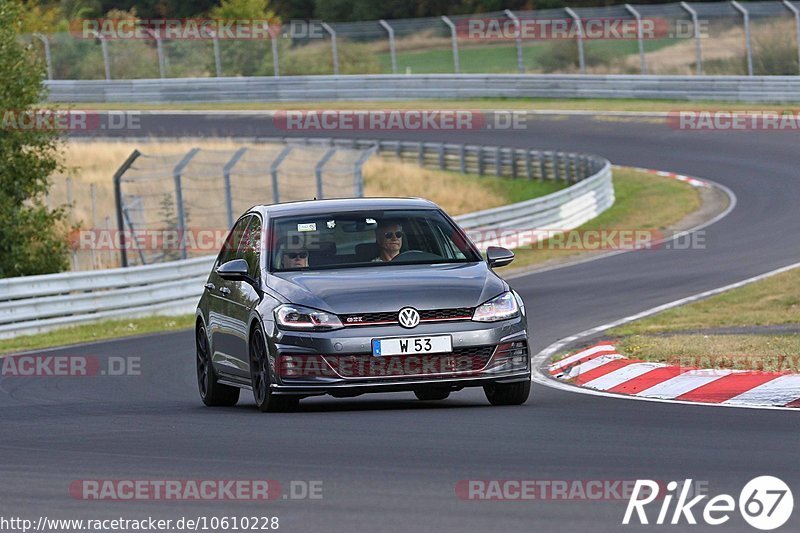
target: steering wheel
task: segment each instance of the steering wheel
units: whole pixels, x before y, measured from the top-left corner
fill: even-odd
[[[392,261],[405,261],[428,260],[432,260],[441,259],[441,256],[431,253],[418,250],[408,250],[399,254],[392,259]]]

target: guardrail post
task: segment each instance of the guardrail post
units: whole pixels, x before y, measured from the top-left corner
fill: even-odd
[[[424,166],[425,161],[424,142],[420,141],[418,144],[418,162],[419,166]]]
[[[122,267],[128,267],[128,261],[126,249],[125,228],[124,224],[121,187],[121,178],[141,154],[136,148],[117,170],[113,177],[113,181],[115,197],[115,203],[119,236],[118,242],[120,243],[120,261]]]
[[[377,151],[377,147],[373,146],[363,153],[354,164],[354,181],[356,197],[364,197],[364,186],[362,168],[365,162]]]
[[[545,154],[542,152],[537,152],[539,167],[540,181],[544,181],[547,177]]]
[[[751,42],[750,19],[748,10],[736,0],[732,0],[731,5],[741,13],[743,17],[743,22],[745,33],[745,39],[747,63],[748,72],[748,76],[753,76],[753,71],[752,48]]]
[[[273,203],[276,204],[280,202],[280,198],[278,176],[278,169],[280,165],[293,149],[293,146],[287,144],[278,155],[271,165],[270,167],[270,171],[273,193]]]
[[[789,0],[783,0],[783,5],[792,12],[795,20],[796,42],[797,46],[798,58],[798,69],[800,69],[800,10],[793,5]]]
[[[479,145],[477,152],[477,172],[479,176],[484,176],[484,147]]]
[[[397,64],[396,47],[394,29],[384,20],[382,19],[378,21],[382,27],[387,31],[389,40],[391,62],[392,70],[393,74],[397,74]]]
[[[446,169],[445,148],[444,143],[440,143],[438,146],[438,160],[439,168],[441,169]]]
[[[525,160],[526,176],[528,180],[532,180],[533,176],[531,155],[531,151],[527,148],[525,151]]]
[[[640,71],[642,75],[647,75],[647,70],[643,38],[643,29],[642,18],[639,12],[634,7],[629,4],[625,4],[625,9],[634,16],[637,22],[637,37],[640,60]]]
[[[579,60],[579,68],[581,74],[585,74],[585,57],[583,39],[584,35],[582,23],[576,12],[571,8],[567,7],[563,9],[574,21],[577,26],[576,38],[577,40]]]
[[[94,232],[97,226],[96,219],[97,214],[96,203],[96,184],[91,182],[90,187],[91,209],[91,228]],[[96,269],[96,254],[95,249],[93,246],[90,250],[92,269]]]
[[[697,12],[686,2],[682,1],[680,5],[686,11],[690,14],[693,24],[695,45],[696,63],[696,71],[697,75],[703,75],[703,66],[701,48],[701,41],[700,30]]]
[[[501,146],[497,146],[495,149],[495,175],[499,177],[502,176],[502,155]]]
[[[510,161],[511,169],[511,174],[512,178],[517,179],[517,152],[515,148],[509,148]]]
[[[178,230],[180,238],[180,249],[181,259],[186,259],[187,257],[185,229],[186,231],[186,224],[185,207],[183,201],[182,191],[181,174],[184,169],[200,150],[199,148],[192,148],[173,169],[173,175],[175,186]]]
[[[339,75],[339,60],[337,46],[337,42],[336,33],[331,26],[324,22],[320,23],[324,29],[328,32],[331,38],[332,51],[333,65],[334,75]]]
[[[317,192],[317,199],[324,199],[323,180],[323,167],[335,154],[337,149],[335,146],[331,146],[315,165],[315,173]]]
[[[279,62],[279,57],[278,44],[275,32],[268,22],[267,31],[270,37],[271,47],[272,53],[273,65],[274,77],[280,77]]]
[[[228,227],[233,227],[234,219],[231,183],[230,175],[233,168],[240,160],[248,149],[246,147],[242,147],[234,153],[230,160],[225,165],[223,168],[223,174],[226,202],[226,209],[228,221]]]
[[[152,29],[148,29],[147,32],[153,37],[156,42],[158,60],[159,64],[159,70],[160,78],[165,78],[165,61],[163,49],[162,42],[160,35],[156,31]]]
[[[561,171],[560,167],[561,159],[561,154],[553,152],[553,164],[555,179],[556,181],[561,180]]]
[[[93,34],[100,43],[103,57],[104,64],[105,78],[107,80],[111,80],[110,65],[108,50],[106,41],[104,36],[96,31],[92,30],[89,30],[89,33]]]
[[[463,143],[459,147],[459,157],[460,173],[467,173],[466,156],[466,147]]]
[[[515,37],[517,57],[517,67],[519,73],[524,73],[525,69],[524,68],[523,49],[522,34],[521,24],[519,19],[510,9],[506,9],[504,12],[509,19],[513,21],[516,27],[516,33]]]
[[[47,72],[48,80],[53,80],[52,62],[50,46],[49,42],[46,36],[40,33],[36,32],[31,35],[38,39],[43,43],[45,55],[46,67]]]
[[[222,73],[221,56],[218,37],[216,32],[210,32],[212,40],[213,53],[214,57],[215,65],[216,77],[222,77]]]
[[[456,74],[460,73],[459,55],[458,46],[458,40],[456,27],[450,19],[450,18],[446,16],[442,16],[441,18],[444,23],[449,27],[451,34],[452,51],[453,57],[454,67],[454,71]]]

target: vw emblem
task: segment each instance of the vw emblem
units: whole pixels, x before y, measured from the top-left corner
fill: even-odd
[[[401,326],[405,328],[413,328],[417,326],[420,322],[420,318],[419,314],[415,309],[410,307],[407,307],[400,310],[398,315],[398,319]]]

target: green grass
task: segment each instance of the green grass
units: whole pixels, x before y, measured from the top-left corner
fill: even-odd
[[[668,336],[636,335],[623,338],[616,342],[617,349],[628,357],[686,367],[723,369],[800,372],[800,334],[776,335],[713,335],[692,334]]]
[[[722,334],[674,333],[688,330],[692,331],[710,328],[758,326],[800,323],[800,268],[697,302],[668,310],[662,313],[610,330],[607,334],[614,338],[620,352],[632,358],[707,368],[725,368],[800,372],[800,334]]]
[[[695,303],[671,309],[659,314],[610,330],[609,334],[613,336],[639,335],[709,328],[800,323],[800,268],[798,268]]]
[[[627,230],[665,230],[699,208],[701,204],[699,190],[682,182],[626,168],[615,168],[613,176],[616,200],[613,206],[596,218],[573,231],[622,229]],[[512,265],[516,268],[574,259],[589,254],[605,253],[607,250],[592,251],[569,249],[554,246],[548,249],[548,242],[544,242],[533,248],[514,249],[516,257]]]
[[[459,52],[460,72],[465,73],[518,73],[516,45],[512,43],[481,46],[460,45]],[[408,67],[412,74],[449,73],[454,72],[452,49],[447,47],[429,49],[397,52],[398,73],[405,73]],[[588,56],[601,59],[605,62],[622,59],[633,54],[638,54],[638,43],[634,40],[585,41],[585,50]],[[553,46],[572,44],[565,41],[550,41],[523,45],[523,64],[527,70],[537,71],[543,69],[548,63],[548,56],[552,54]],[[650,52],[674,44],[675,40],[669,39],[645,40],[645,51]],[[391,73],[391,55],[387,52],[377,55],[384,72]],[[574,56],[570,55],[565,59],[564,67],[571,66],[566,61],[577,63],[577,47]]]
[[[160,332],[180,330],[191,328],[194,324],[194,314],[175,316],[159,316],[118,320],[108,320],[95,323],[59,329],[39,334],[19,336],[15,338],[0,340],[0,354],[5,355],[11,353],[60,346]]]

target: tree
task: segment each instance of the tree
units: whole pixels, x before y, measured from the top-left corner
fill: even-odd
[[[49,176],[61,169],[59,161],[62,147],[61,136],[56,128],[22,127],[20,117],[46,113],[38,108],[46,92],[42,84],[45,73],[44,67],[31,46],[22,46],[16,37],[21,28],[20,7],[14,0],[0,0],[0,80],[0,118],[3,122],[0,128],[0,278],[58,272],[67,269],[69,254],[65,206],[51,210],[42,202],[49,188]]]

